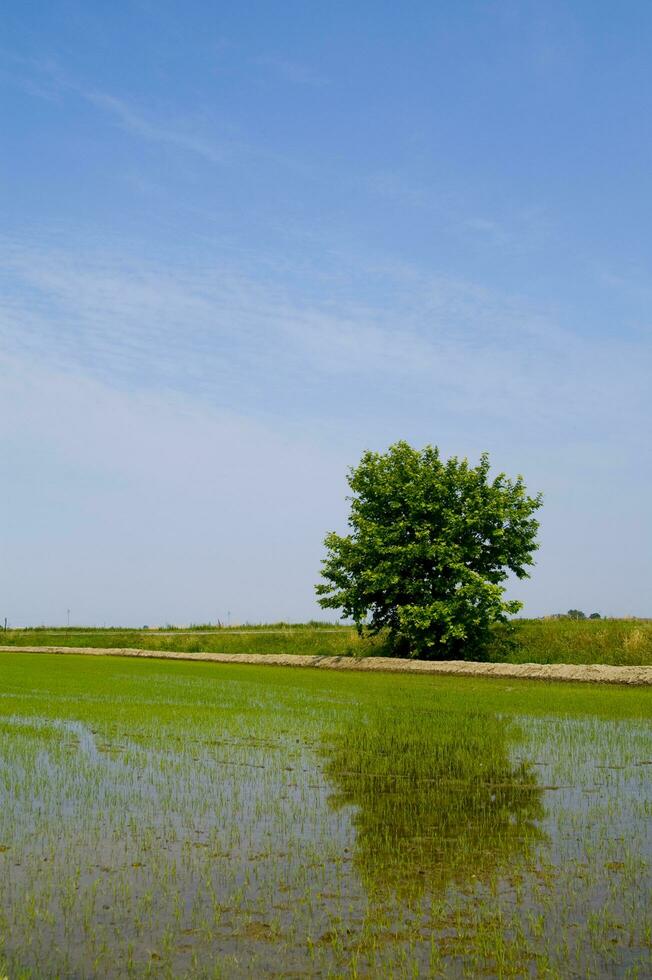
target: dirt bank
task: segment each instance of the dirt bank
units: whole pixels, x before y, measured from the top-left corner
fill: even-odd
[[[220,663],[323,668],[341,670],[396,672],[401,673],[483,676],[516,679],[520,678],[553,681],[572,681],[637,685],[652,685],[652,666],[477,663],[462,661],[448,661],[438,662],[379,657],[362,658],[330,656],[231,654],[150,650],[122,648],[65,647],[61,646],[0,646],[0,652],[23,653],[77,654],[101,656],[114,656],[213,662]]]

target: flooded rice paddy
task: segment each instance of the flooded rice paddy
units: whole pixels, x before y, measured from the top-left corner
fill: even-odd
[[[332,673],[296,669],[0,653],[0,975],[11,977],[183,977],[650,976],[652,963],[652,695],[651,691],[477,679]]]

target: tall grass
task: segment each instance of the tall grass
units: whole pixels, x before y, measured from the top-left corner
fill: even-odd
[[[610,619],[577,621],[568,619],[525,619],[515,621],[514,644],[508,655],[510,662],[558,663],[577,664],[652,665],[652,620],[632,619]]]

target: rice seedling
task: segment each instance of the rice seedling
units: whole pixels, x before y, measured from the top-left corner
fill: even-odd
[[[378,976],[649,975],[652,938],[647,911],[652,905],[652,755],[651,696],[649,691],[478,679],[345,674],[213,664],[0,653],[0,976],[32,978],[68,976],[248,977],[254,975]]]

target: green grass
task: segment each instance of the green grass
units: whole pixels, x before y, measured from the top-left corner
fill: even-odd
[[[339,655],[365,655],[382,648],[380,644],[361,640],[354,629],[343,627],[288,626],[284,623],[269,626],[225,628],[211,632],[204,630],[171,631],[109,630],[12,630],[0,634],[0,645],[58,645],[76,647],[127,647],[165,651],[286,654]]]
[[[381,638],[361,640],[353,628],[332,624],[277,624],[208,630],[208,626],[184,631],[63,629],[11,630],[0,634],[0,643],[8,645],[48,645],[108,647],[130,647],[154,650],[200,652],[360,656],[388,654]],[[515,620],[515,629],[510,645],[498,642],[490,653],[490,659],[515,662],[634,665],[652,665],[652,621],[608,619],[593,621],[577,621],[562,619],[528,620]]]
[[[647,912],[652,901],[650,818],[652,810],[652,692],[644,689],[467,678],[345,673],[182,662],[6,653],[0,661],[0,973],[18,979],[69,976],[249,977],[254,976],[643,976],[648,975],[652,938]]]
[[[338,622],[315,620],[311,620],[307,622],[295,623],[280,621],[269,623],[248,623],[230,626],[219,623],[193,623],[186,625],[167,624],[163,626],[145,626],[141,628],[106,626],[83,626],[75,625],[54,627],[43,625],[30,628],[30,632],[58,634],[73,632],[99,635],[106,633],[129,633],[150,631],[163,633],[214,632],[223,630],[240,631],[263,631],[276,630],[289,631],[310,629],[329,630],[342,630],[342,624]]]
[[[583,664],[588,663],[622,665],[652,665],[652,620],[630,619],[609,619],[576,621],[568,619],[527,619],[515,621],[516,648],[509,652],[508,661],[519,662]]]

